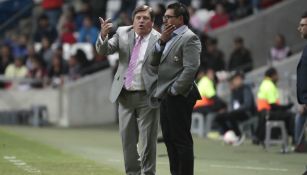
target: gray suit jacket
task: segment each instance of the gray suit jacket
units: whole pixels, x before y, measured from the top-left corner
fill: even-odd
[[[99,54],[106,55],[112,54],[118,51],[119,55],[119,63],[116,74],[115,74],[111,89],[110,96],[110,101],[114,103],[117,99],[123,87],[125,78],[124,76],[126,71],[128,67],[131,54],[135,41],[135,33],[132,26],[126,26],[124,27],[119,27],[115,33],[112,38],[106,38],[102,44],[98,37],[96,44],[96,49]],[[146,92],[151,95],[157,78],[157,68],[150,65],[148,60],[152,60],[154,55],[150,53],[154,50],[154,46],[160,35],[156,30],[152,29],[149,40],[148,46],[146,51],[143,65],[142,70],[142,78],[144,82]]]
[[[188,29],[177,36],[169,47],[163,53],[158,51],[156,47],[153,54],[157,56],[160,55],[160,59],[155,59],[150,63],[154,66],[158,66],[158,75],[157,88],[154,97],[158,98],[163,99],[167,93],[171,89],[175,89],[176,93],[180,95],[187,96],[192,89],[193,85],[195,87],[194,79],[200,65],[200,60],[201,44],[199,38],[189,29]],[[199,92],[197,92],[197,98],[200,98]]]

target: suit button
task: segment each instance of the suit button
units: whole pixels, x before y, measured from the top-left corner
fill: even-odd
[[[118,75],[117,80],[119,80],[120,76],[119,77]]]

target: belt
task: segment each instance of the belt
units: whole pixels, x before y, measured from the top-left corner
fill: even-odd
[[[124,88],[123,87],[123,91],[127,92],[128,93],[144,93],[147,91],[143,90],[128,90]]]

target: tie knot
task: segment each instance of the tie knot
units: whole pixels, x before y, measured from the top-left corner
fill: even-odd
[[[145,37],[141,36],[138,36],[136,42],[136,43],[140,43],[143,39]]]

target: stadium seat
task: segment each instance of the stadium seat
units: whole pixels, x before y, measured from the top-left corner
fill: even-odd
[[[197,112],[193,112],[195,113],[192,113],[191,133],[194,134],[198,135],[200,137],[207,137],[207,134],[211,131],[213,122],[216,115],[215,113],[210,113],[206,116],[204,118],[203,114]]]
[[[284,121],[266,121],[266,130],[265,139],[264,143],[265,149],[268,149],[270,145],[274,144],[278,144],[282,145],[282,149],[283,153],[285,153],[287,152],[288,142],[288,136],[285,125]],[[272,140],[271,135],[273,128],[279,128],[281,131],[281,137],[277,139],[273,139]]]

